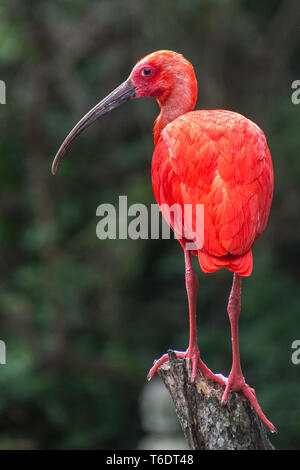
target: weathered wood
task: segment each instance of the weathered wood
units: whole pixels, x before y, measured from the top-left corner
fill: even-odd
[[[221,405],[221,399],[224,388],[206,379],[199,372],[194,385],[189,381],[190,361],[179,359],[174,351],[168,351],[170,360],[158,368],[158,373],[164,382],[173,400],[178,418],[190,448],[196,450],[275,450],[269,439],[264,426],[246,399],[238,393],[231,392],[226,406]]]

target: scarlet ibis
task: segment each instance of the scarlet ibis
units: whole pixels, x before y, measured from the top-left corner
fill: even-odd
[[[197,245],[198,238],[189,223],[179,241],[184,251],[186,288],[188,297],[190,328],[189,346],[185,352],[176,351],[178,357],[191,360],[191,382],[195,380],[198,370],[206,377],[226,387],[221,400],[223,404],[227,403],[230,390],[242,393],[249,401],[258,415],[271,431],[276,431],[273,425],[266,417],[259,406],[254,390],[245,382],[240,363],[238,331],[238,323],[241,306],[241,281],[243,276],[249,276],[252,271],[252,245],[265,229],[269,214],[273,193],[273,169],[271,157],[264,133],[255,123],[238,113],[221,109],[192,111],[197,100],[197,82],[192,64],[179,53],[163,50],[151,53],[136,63],[127,80],[100,102],[83,117],[68,135],[59,149],[52,165],[52,173],[55,174],[62,157],[70,143],[88,126],[101,116],[132,98],[155,97],[161,109],[154,126],[154,141],[155,147],[152,163],[152,179],[154,195],[159,206],[176,204],[182,207],[186,204],[204,204],[204,242]],[[232,366],[228,379],[223,380],[222,376],[214,374],[201,360],[197,341],[196,320],[196,301],[198,281],[192,267],[191,254],[197,256],[202,272],[209,273],[224,267],[233,272],[233,282],[227,309],[231,326],[232,344]],[[147,377],[151,378],[160,365],[169,359],[167,353],[155,362]],[[169,223],[174,230],[174,219],[168,219]],[[192,242],[194,250],[186,249]],[[196,224],[193,211],[192,226]]]

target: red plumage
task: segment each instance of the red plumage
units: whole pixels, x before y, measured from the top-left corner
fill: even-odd
[[[222,110],[205,110],[190,112],[182,115],[170,123],[163,129],[155,148],[152,164],[152,179],[154,194],[159,205],[166,204],[170,206],[176,203],[181,205],[183,210],[184,204],[204,204],[204,244],[197,252],[193,250],[193,254],[197,254],[203,272],[211,272],[224,267],[244,276],[250,275],[252,270],[252,244],[262,233],[266,225],[270,209],[273,191],[273,173],[271,157],[264,134],[257,125],[238,113]],[[186,240],[182,239],[181,244],[185,246]],[[194,236],[189,239],[197,242]],[[193,217],[197,211],[193,208]]]

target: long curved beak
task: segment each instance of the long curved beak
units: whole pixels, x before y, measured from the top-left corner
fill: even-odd
[[[71,142],[85,129],[101,116],[129,100],[136,97],[136,87],[132,79],[130,77],[113,91],[94,107],[78,122],[65,139],[59,149],[54,159],[51,170],[53,175],[55,174],[63,156]]]

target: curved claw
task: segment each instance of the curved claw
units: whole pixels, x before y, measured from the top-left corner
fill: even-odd
[[[174,351],[180,359],[187,358],[191,360],[191,375],[190,379],[193,384],[197,376],[198,368],[204,376],[222,386],[226,386],[226,383],[221,376],[214,374],[203,362],[200,358],[200,354],[198,348],[191,351],[188,348],[185,352],[179,351]],[[147,376],[149,382],[157,370],[161,365],[169,360],[169,355],[165,353],[162,357],[155,361]]]
[[[272,433],[276,433],[277,431],[275,427],[267,418],[263,412],[257,400],[256,396],[255,389],[246,384],[243,378],[239,381],[234,381],[230,373],[226,387],[221,400],[222,405],[226,405],[229,395],[231,389],[237,392],[241,393],[246,397],[258,416],[261,420],[269,429]]]
[[[154,361],[152,368],[149,371],[147,376],[147,380],[150,381],[153,376],[160,366],[169,360],[169,356],[168,353],[166,353],[158,359]],[[182,359],[183,358],[185,353],[180,351],[174,351],[178,357]]]

